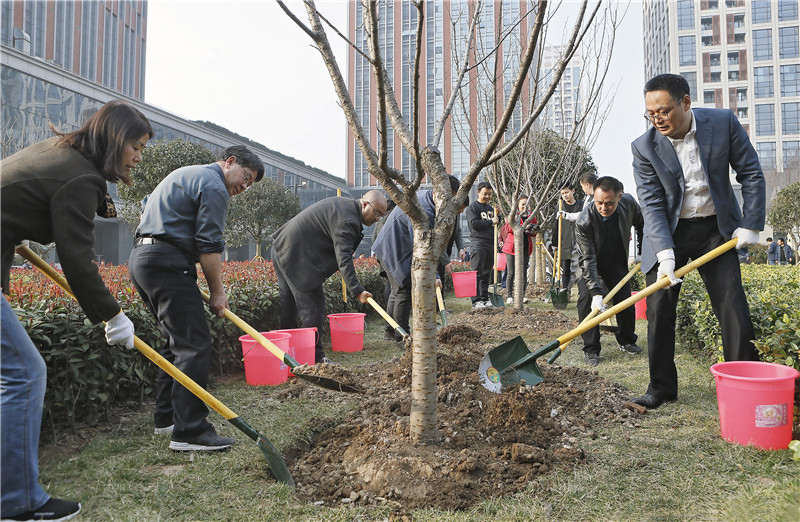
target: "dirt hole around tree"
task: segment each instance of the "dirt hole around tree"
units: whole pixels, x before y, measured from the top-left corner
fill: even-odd
[[[365,392],[357,409],[347,414],[343,421],[320,431],[307,447],[285,452],[300,500],[331,506],[367,504],[389,504],[398,514],[423,506],[462,511],[486,499],[513,495],[554,469],[570,470],[587,459],[580,441],[602,436],[603,427],[613,423],[635,427],[641,413],[625,405],[631,392],[587,369],[547,364],[543,357],[538,362],[546,380],[533,387],[519,386],[494,395],[479,383],[478,366],[488,350],[524,331],[548,334],[571,329],[576,323],[558,311],[526,310],[519,314],[500,309],[454,314],[438,333],[439,349],[437,364],[439,444],[425,445],[412,444],[409,434],[411,399],[411,355],[409,350],[390,361],[349,370],[330,365],[318,366],[316,372],[362,388]],[[293,397],[332,393],[304,383],[287,392]]]

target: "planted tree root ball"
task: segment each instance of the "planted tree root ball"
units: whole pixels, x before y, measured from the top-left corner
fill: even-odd
[[[476,313],[453,314],[450,326],[439,331],[439,351],[436,358],[438,394],[437,420],[440,439],[432,444],[417,444],[410,439],[411,379],[412,356],[409,350],[394,360],[348,370],[351,376],[337,375],[366,390],[357,407],[336,425],[325,427],[301,448],[286,452],[298,497],[310,503],[322,503],[329,506],[387,505],[401,519],[412,509],[430,507],[463,511],[486,499],[512,495],[524,491],[531,495],[529,485],[556,470],[568,471],[583,464],[587,457],[580,441],[598,438],[611,423],[635,426],[639,415],[623,406],[631,393],[616,384],[605,380],[595,372],[579,368],[542,364],[545,381],[535,386],[518,385],[498,395],[487,391],[479,382],[478,367],[485,354],[500,342],[484,340],[495,335],[498,325],[476,324]],[[558,312],[526,311],[520,314],[498,314],[506,322],[500,336],[503,341],[523,331],[548,328],[550,332],[575,323]],[[315,400],[341,400],[341,395],[298,381],[292,396]]]

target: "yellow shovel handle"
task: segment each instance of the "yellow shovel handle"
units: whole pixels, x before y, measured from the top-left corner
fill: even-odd
[[[436,294],[439,307],[440,310],[445,310],[441,288],[437,286],[436,289]]]
[[[134,345],[141,353],[221,415],[227,420],[239,417],[235,413],[153,349],[138,337],[134,335]],[[25,245],[18,245],[16,249],[17,253],[28,260],[44,273],[68,294],[74,298],[74,294],[65,278]]]
[[[584,322],[575,329],[561,336],[557,339],[561,345],[568,342],[578,336],[630,306],[661,289],[670,286],[670,281],[668,277],[664,276],[637,294],[628,298],[589,321]],[[734,238],[720,246],[701,256],[675,271],[676,278],[680,278],[689,272],[724,253],[736,247],[738,239]]]
[[[386,322],[396,330],[400,328],[399,324],[371,297],[368,297],[367,300],[370,305],[381,315]]]
[[[224,316],[268,350],[277,358],[293,367],[298,365],[293,365],[286,359],[288,355],[254,328],[231,311],[227,307],[224,311]],[[210,295],[200,288],[200,292],[205,302],[210,302]]]

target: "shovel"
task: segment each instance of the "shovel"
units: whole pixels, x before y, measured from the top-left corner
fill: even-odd
[[[141,353],[217,412],[256,443],[259,449],[265,457],[275,478],[291,487],[296,486],[281,454],[264,435],[253,428],[225,405],[196,383],[135,335],[133,344]],[[65,278],[26,246],[19,244],[16,248],[17,253],[28,260],[44,273],[68,294],[75,297]]]
[[[446,310],[443,299],[441,288],[437,286],[436,289],[436,294],[442,323],[442,327],[447,326],[447,319]]]
[[[395,331],[399,334],[405,339],[409,334],[401,327],[399,325],[372,297],[368,297],[367,300],[370,305],[378,312],[389,325],[393,327]]]
[[[494,247],[492,251],[494,260],[493,265],[493,282],[492,291],[488,292],[490,301],[493,307],[504,307],[504,298],[498,293],[497,268],[497,255],[495,253],[498,241],[498,228],[496,222],[494,225]],[[496,217],[496,208],[494,208],[494,213]]]
[[[605,306],[621,288],[634,276],[641,266],[641,261],[634,266],[606,296],[602,302]],[[567,343],[565,343],[560,345],[558,350],[552,354],[548,361],[551,364],[558,358],[566,347]],[[582,324],[596,316],[601,311],[595,307],[585,319],[580,323]]]
[[[559,205],[558,230],[558,238],[557,247],[558,251],[555,258],[553,285],[549,293],[551,301],[555,309],[566,309],[568,302],[568,290],[560,287],[561,283],[561,260],[562,224],[562,219],[563,199],[559,198]]]
[[[483,386],[492,392],[499,393],[505,388],[518,384],[533,386],[545,380],[541,371],[536,363],[536,359],[559,348],[573,339],[642,299],[671,284],[669,278],[663,277],[635,295],[628,298],[590,320],[582,322],[578,327],[543,346],[531,353],[520,336],[491,350],[484,358],[479,367],[479,378]],[[722,245],[701,256],[675,271],[676,278],[680,278],[689,272],[735,247],[738,240],[732,239]]]
[[[275,356],[288,366],[294,376],[327,389],[351,393],[364,393],[359,389],[345,384],[331,378],[310,374],[306,374],[296,369],[300,366],[298,362],[288,354],[284,352],[255,329],[228,309],[224,309],[224,315],[232,322]],[[205,302],[209,302],[210,296],[205,291],[199,290]]]

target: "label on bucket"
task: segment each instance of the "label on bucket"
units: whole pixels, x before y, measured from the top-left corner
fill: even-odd
[[[755,408],[755,426],[758,428],[771,428],[778,427],[788,424],[788,406],[785,402],[784,404],[766,405],[757,405]]]

